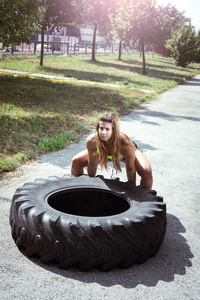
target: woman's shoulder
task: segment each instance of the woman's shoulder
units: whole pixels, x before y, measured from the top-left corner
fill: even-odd
[[[86,140],[86,145],[88,149],[88,150],[96,148],[97,143],[96,139],[96,135],[97,134],[93,133],[89,135]]]
[[[87,137],[86,142],[96,142],[96,135],[97,134],[93,133],[91,134]]]
[[[133,142],[126,134],[122,133],[120,133],[120,151],[122,155],[126,156],[126,154],[128,154],[131,150],[131,152],[135,150],[135,147]]]
[[[130,145],[132,142],[130,138],[125,134],[121,132],[120,133],[120,143],[122,146],[125,145]]]

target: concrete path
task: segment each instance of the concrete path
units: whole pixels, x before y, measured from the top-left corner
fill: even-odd
[[[180,299],[195,300],[200,299],[200,220],[199,216],[200,202],[200,190],[199,186],[200,176],[200,74],[185,83],[161,95],[158,101],[152,102],[142,107],[121,118],[121,129],[138,143],[151,163],[154,176],[154,188],[167,204],[168,227],[164,242],[156,256],[141,265],[135,265],[125,270],[115,269],[109,272],[102,272],[96,269],[86,273],[81,272],[73,268],[66,270],[60,270],[54,264],[42,265],[36,258],[30,259],[18,250],[13,241],[10,233],[9,214],[10,203],[15,190],[26,182],[34,180],[41,177],[46,178],[51,175],[61,176],[70,172],[70,165],[73,155],[85,148],[85,138],[78,144],[72,145],[67,149],[42,156],[33,164],[24,166],[18,170],[17,176],[9,180],[0,190],[0,203],[1,207],[0,214],[1,225],[0,230],[0,245],[1,249],[0,264],[0,299],[21,299],[48,300],[52,299],[95,300],[107,299],[112,300],[127,300],[166,299],[171,300]],[[126,181],[126,177],[124,167],[122,173],[116,174],[121,180]],[[108,173],[103,172],[104,177],[111,177],[111,168]]]

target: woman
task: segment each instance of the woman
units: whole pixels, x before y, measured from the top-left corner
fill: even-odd
[[[113,113],[107,113],[100,116],[96,128],[96,132],[88,136],[86,141],[86,145],[87,149],[79,153],[73,157],[72,161],[71,170],[71,174],[75,176],[80,176],[84,174],[83,168],[87,166],[88,175],[92,177],[96,176],[97,168],[99,164],[103,168],[107,169],[107,163],[111,160],[116,171],[121,171],[120,161],[124,161],[125,163],[127,176],[128,180],[133,181],[136,185],[136,171],[140,175],[141,179],[140,183],[145,185],[149,191],[152,188],[153,180],[151,167],[148,161],[142,152],[138,149],[136,144],[126,135],[120,132],[119,127],[119,119],[117,115]]]

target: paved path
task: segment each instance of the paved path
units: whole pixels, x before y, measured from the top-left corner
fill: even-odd
[[[70,172],[70,164],[72,156],[85,147],[85,137],[79,144],[71,145],[69,149],[42,156],[35,164],[22,167],[18,172],[20,176],[10,179],[7,185],[1,188],[0,213],[1,226],[0,243],[1,248],[0,265],[1,270],[0,277],[0,299],[24,299],[34,299],[47,300],[51,299],[98,300],[106,299],[125,300],[167,299],[171,300],[180,299],[195,300],[200,299],[200,286],[199,282],[200,274],[200,223],[199,219],[200,197],[200,191],[199,187],[200,175],[200,75],[161,95],[159,100],[148,104],[140,109],[136,110],[121,118],[121,130],[137,141],[152,164],[154,176],[154,184],[153,188],[157,190],[159,195],[164,197],[167,206],[168,227],[164,242],[156,256],[141,265],[137,265],[125,270],[115,269],[107,273],[93,270],[85,274],[73,268],[66,270],[60,270],[54,265],[41,265],[37,259],[28,259],[17,249],[10,235],[10,228],[8,223],[10,202],[14,191],[25,182],[32,181],[37,178],[53,175],[61,176]],[[125,169],[121,174],[116,175],[126,182]],[[111,169],[108,173],[104,172],[104,176],[110,176]]]

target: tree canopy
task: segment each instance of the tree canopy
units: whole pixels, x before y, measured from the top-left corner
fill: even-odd
[[[44,27],[49,29],[50,31],[54,29],[58,29],[62,26],[65,26],[75,21],[76,13],[77,15],[78,11],[76,8],[78,3],[78,0],[64,0],[66,1],[60,0],[41,0],[43,6],[45,10],[44,18],[43,19],[42,24]]]
[[[95,61],[95,48],[96,36],[98,30],[100,33],[106,33],[108,34],[111,30],[109,15],[110,15],[114,8],[115,1],[113,0],[82,0],[82,24],[88,25],[92,27],[94,31],[93,35],[92,56],[92,60]]]
[[[41,1],[39,0],[31,1],[33,0],[0,0],[0,41],[3,45],[7,47],[11,44],[15,43],[18,44],[22,42],[29,42],[30,37],[32,33],[36,30],[41,22],[44,15],[44,9],[41,5]]]
[[[160,43],[164,44],[171,35],[172,31],[178,26],[183,18],[183,16],[174,6],[168,5],[165,7],[157,5],[156,0],[115,0],[117,5],[116,14],[111,17],[113,27],[119,39],[125,43],[129,43],[138,41],[142,51],[143,55],[143,74],[146,74],[145,49],[146,44],[154,45]]]
[[[55,29],[55,27],[58,31],[62,26],[66,26],[73,23],[76,19],[80,10],[77,10],[77,8],[78,0],[64,0],[66,1],[60,0],[41,0],[45,13],[41,23],[42,31],[42,41],[41,45],[40,64],[42,67],[43,63],[43,56],[44,32],[47,27],[50,31]]]

